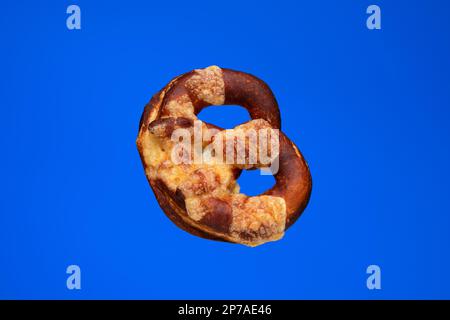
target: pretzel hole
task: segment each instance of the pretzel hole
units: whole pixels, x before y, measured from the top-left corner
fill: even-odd
[[[241,106],[237,105],[221,105],[219,106],[213,105],[205,108],[197,115],[199,119],[208,123],[215,125],[224,129],[231,129],[241,124],[251,120],[250,116],[247,110]]]
[[[274,186],[276,182],[273,175],[262,175],[259,169],[254,170],[243,170],[237,181],[240,187],[240,192],[249,196],[254,196],[259,195],[270,189]]]

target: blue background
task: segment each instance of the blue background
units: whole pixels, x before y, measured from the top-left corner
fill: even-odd
[[[450,298],[450,186],[450,79],[450,25],[448,1],[209,1],[194,3],[187,1],[73,1],[82,8],[82,30],[66,29],[66,9],[70,1],[3,1],[0,12],[1,183],[0,188],[0,298],[180,298],[270,298]],[[283,130],[300,147],[310,165],[314,183],[311,201],[303,216],[280,241],[255,248],[203,240],[178,229],[164,216],[148,186],[135,144],[140,114],[151,96],[177,74],[214,64],[248,72],[265,80],[272,87],[281,107]],[[206,109],[201,118],[230,127],[249,118],[241,108]],[[254,194],[269,187],[272,179],[248,172],[241,180],[244,191]],[[366,29],[366,8],[375,2],[382,9],[382,31]],[[66,289],[66,266],[77,263],[82,269],[82,290]],[[375,263],[382,269],[382,289],[371,291],[366,288],[366,268]]]

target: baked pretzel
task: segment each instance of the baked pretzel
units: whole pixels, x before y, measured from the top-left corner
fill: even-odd
[[[140,123],[137,145],[149,183],[162,209],[175,224],[189,233],[205,238],[254,246],[270,241],[278,240],[284,235],[284,231],[296,221],[308,203],[312,186],[312,181],[307,163],[294,143],[280,131],[275,135],[275,129],[280,129],[280,114],[277,102],[270,88],[261,80],[247,73],[212,66],[207,68],[194,70],[175,78],[156,94],[145,107]],[[188,155],[184,162],[176,163],[170,156],[174,154],[175,142],[171,138],[177,129],[195,130],[194,122],[198,121],[197,114],[204,108],[211,105],[240,105],[247,109],[252,120],[230,130],[223,130],[211,124],[201,122],[202,134],[202,145],[209,145],[213,142],[227,141],[227,132],[247,133],[255,129],[272,130],[269,139],[277,139],[279,151],[276,155],[279,165],[278,170],[274,175],[276,183],[271,189],[258,196],[249,196],[239,193],[239,186],[236,181],[242,169],[252,169],[266,167],[258,158],[255,164],[242,164],[217,162],[201,163],[192,162],[192,155]],[[245,143],[245,159],[249,156],[248,143]],[[235,149],[239,146],[231,144]]]

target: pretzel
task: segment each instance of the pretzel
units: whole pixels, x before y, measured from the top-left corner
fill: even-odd
[[[263,81],[250,74],[214,66],[203,69],[197,69],[176,77],[157,93],[152,98],[145,108],[140,121],[137,145],[147,178],[159,204],[164,212],[177,226],[194,235],[205,238],[253,246],[280,239],[284,233],[298,218],[306,207],[311,193],[312,181],[307,163],[296,146],[280,129],[280,111],[272,91]],[[263,163],[260,156],[262,138],[258,135],[257,140],[258,157],[255,162],[250,164],[246,162],[251,156],[252,145],[246,135],[239,145],[234,139],[230,145],[233,150],[243,149],[243,163],[231,162],[219,162],[214,160],[225,151],[230,136],[235,137],[265,130],[269,133],[268,142],[276,142],[279,147],[277,154],[271,149],[271,164]],[[197,114],[204,108],[212,105],[240,105],[247,109],[252,120],[229,130],[224,130],[212,124],[198,121]],[[278,170],[274,175],[276,182],[271,189],[258,196],[248,196],[239,192],[239,186],[236,181],[243,169],[265,168],[274,163],[276,158],[278,165]],[[186,130],[190,133],[201,132],[201,148],[214,145],[223,146],[215,150],[215,156],[206,161],[205,152],[189,154],[190,145],[177,149],[179,147],[173,137],[177,130]],[[178,163],[174,160],[173,155],[181,156],[182,161]],[[202,160],[198,163],[192,160],[197,156]]]

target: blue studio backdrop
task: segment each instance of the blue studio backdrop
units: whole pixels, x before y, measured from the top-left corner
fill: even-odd
[[[0,142],[1,151],[0,218],[0,298],[117,299],[304,299],[450,298],[450,125],[450,25],[448,1],[260,1],[72,1],[3,1],[0,7]],[[176,75],[213,64],[254,74],[267,82],[276,95],[281,110],[283,131],[299,146],[310,166],[313,179],[312,200],[302,216],[282,240],[254,248],[200,239],[180,230],[164,215],[148,185],[135,144],[141,112],[150,97]],[[240,107],[219,107],[202,110],[201,119],[230,128],[249,119],[247,112]],[[245,193],[257,194],[270,187],[274,179],[254,172],[245,172],[239,180]],[[381,30],[369,30],[366,25],[368,7],[374,3],[381,8]],[[74,3],[81,9],[81,30],[66,28],[67,8]],[[81,270],[81,290],[68,290],[66,268],[77,264]],[[381,272],[381,289],[369,290],[366,282],[369,265],[379,265]]]

